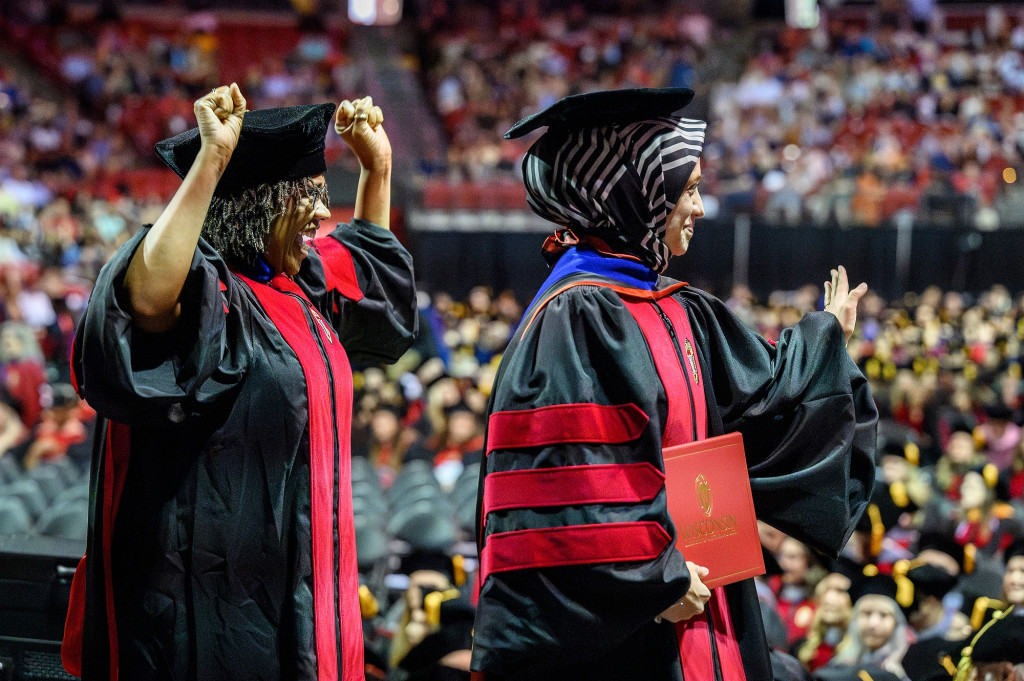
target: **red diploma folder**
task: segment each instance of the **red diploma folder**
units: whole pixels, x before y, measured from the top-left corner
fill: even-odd
[[[676,546],[686,559],[709,569],[709,576],[702,581],[711,589],[765,573],[741,433],[737,432],[663,449],[668,509],[677,533]]]

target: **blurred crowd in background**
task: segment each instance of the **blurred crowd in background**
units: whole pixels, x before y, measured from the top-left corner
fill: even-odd
[[[581,3],[421,3],[412,17],[420,40],[412,55],[449,147],[418,165],[428,181],[482,183],[516,175],[527,140],[503,141],[500,134],[517,119],[574,92],[598,88],[694,86],[710,120],[702,193],[709,211],[754,213],[784,223],[883,225],[904,218],[990,228],[1024,225],[1024,15],[992,8],[982,24],[954,31],[903,10],[823,23],[816,30],[749,31],[694,12],[595,16]],[[99,267],[137,226],[154,220],[176,183],[154,166],[153,143],[191,126],[193,98],[219,83],[228,55],[239,52],[209,16],[196,16],[172,28],[101,17],[71,22],[61,3],[38,2],[3,20],[3,35],[21,48],[0,63],[0,532],[84,538],[91,439],[97,416],[75,394],[68,368],[71,338]],[[902,678],[926,678],[906,652],[916,641],[961,641],[1011,602],[1024,609],[1024,393],[1021,373],[1024,295],[998,286],[978,294],[928,289],[891,300],[865,296],[849,351],[871,381],[880,413],[877,483],[872,505],[840,560],[828,560],[767,527],[762,529],[770,573],[759,584],[771,644],[797,658],[805,670],[878,663]],[[437,668],[461,669],[471,627],[477,482],[485,424],[482,417],[498,363],[527,302],[481,282],[462,300],[441,291],[421,291],[421,338],[393,367],[355,367],[354,488],[369,678],[441,678]],[[365,85],[357,56],[346,53],[346,31],[320,26],[260,55],[234,64],[253,107],[353,97]],[[810,286],[758,298],[746,287],[716,292],[751,327],[770,340],[820,304],[820,288]],[[954,667],[960,650],[947,645]]]
[[[761,33],[745,25],[721,25],[693,9],[593,16],[580,2],[540,10],[538,3],[503,2],[494,7],[473,4],[426,18],[423,66],[435,107],[450,138],[448,157],[438,170],[455,179],[486,180],[518,172],[519,161],[532,138],[505,142],[500,135],[518,119],[575,92],[608,88],[684,86],[695,88],[709,124],[702,193],[712,198],[712,211],[729,215],[745,211],[782,224],[807,223],[878,226],[903,218],[937,224],[969,224],[988,229],[1024,225],[1024,182],[1016,180],[1024,159],[1024,15],[1017,8],[992,7],[961,27],[951,20],[925,21],[898,2],[882,3],[880,11],[825,19],[813,30],[790,28]]]

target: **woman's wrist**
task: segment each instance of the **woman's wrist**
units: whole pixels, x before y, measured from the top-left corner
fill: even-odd
[[[360,175],[369,179],[390,180],[392,168],[392,160],[390,154],[388,156],[374,159],[368,163],[360,162]]]
[[[215,144],[208,144],[203,141],[192,167],[198,169],[209,169],[215,172],[219,178],[225,171],[232,156],[232,152]]]

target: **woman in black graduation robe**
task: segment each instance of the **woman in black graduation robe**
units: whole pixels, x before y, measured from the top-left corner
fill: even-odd
[[[416,317],[411,259],[390,231],[359,216],[387,226],[386,176],[377,189],[361,186],[355,220],[320,238],[303,240],[328,213],[322,177],[324,136],[336,109],[331,104],[251,112],[241,126],[245,103],[236,87],[218,89],[196,103],[201,125],[223,126],[237,146],[226,171],[196,152],[211,134],[192,130],[157,147],[185,180],[167,211],[174,220],[142,229],[102,270],[75,341],[74,370],[80,392],[109,422],[106,440],[98,444],[93,475],[95,494],[87,556],[77,573],[64,646],[65,665],[84,679],[182,679],[211,680],[248,679],[362,680],[364,675],[350,480],[351,372],[347,354],[392,362],[412,343]],[[252,187],[280,182],[300,188],[266,238],[266,250],[254,263],[232,260],[194,232],[191,256],[186,258],[178,312],[168,325],[151,327],[127,281],[151,239],[195,228],[186,210],[208,204],[214,186],[235,201]],[[390,149],[371,102],[361,100],[338,107],[336,127],[363,163]]]
[[[872,480],[876,414],[866,381],[844,348],[864,285],[851,292],[840,267],[825,288],[833,312],[810,313],[772,345],[747,328],[716,298],[658,275],[670,255],[683,253],[702,209],[696,188],[704,124],[674,114],[693,93],[628,91],[574,96],[512,129],[511,136],[542,124],[550,129],[528,152],[523,168],[532,208],[563,227],[544,247],[557,261],[503,358],[490,404],[486,461],[482,471],[480,528],[481,586],[475,630],[473,669],[486,680],[606,679],[763,681],[772,677],[755,591],[750,579],[724,588],[709,603],[703,635],[681,644],[671,623],[674,602],[691,597],[696,579],[674,544],[676,531],[667,513],[664,489],[649,472],[662,470],[661,450],[668,445],[734,431],[743,432],[757,518],[833,556],[844,544],[866,504]]]

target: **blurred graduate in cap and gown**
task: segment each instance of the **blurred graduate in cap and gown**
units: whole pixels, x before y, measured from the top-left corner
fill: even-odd
[[[773,345],[752,332],[715,297],[662,275],[671,257],[685,253],[704,213],[698,185],[706,123],[681,116],[692,90],[616,90],[572,96],[514,126],[505,136],[514,138],[547,126],[525,156],[523,172],[531,209],[558,227],[543,247],[552,269],[506,351],[490,401],[480,499],[480,590],[471,669],[487,680],[606,679],[761,681],[772,677],[769,656],[752,579],[711,591],[700,581],[708,573],[674,548],[676,530],[666,510],[662,448],[735,431],[743,432],[757,518],[827,554],[837,554],[866,506],[873,479],[876,413],[867,382],[845,350],[866,285],[850,288],[845,270],[837,266],[826,286],[826,311],[809,313]]]
[[[389,231],[391,152],[380,109],[369,100],[246,112],[244,96],[234,84],[218,88],[195,102],[198,127],[156,145],[160,157],[184,179],[156,224],[143,227],[102,269],[75,339],[73,365],[78,391],[108,421],[92,464],[94,499],[86,559],[76,572],[63,651],[66,668],[86,680],[364,679],[363,650],[350,482],[351,356],[395,361],[414,340],[416,313],[411,257]],[[331,124],[362,164],[354,220],[319,237],[318,226],[329,217],[324,136]]]
[[[1013,606],[996,614],[978,633],[962,651],[955,681],[1024,681],[1024,617],[1014,616],[1017,608]]]

